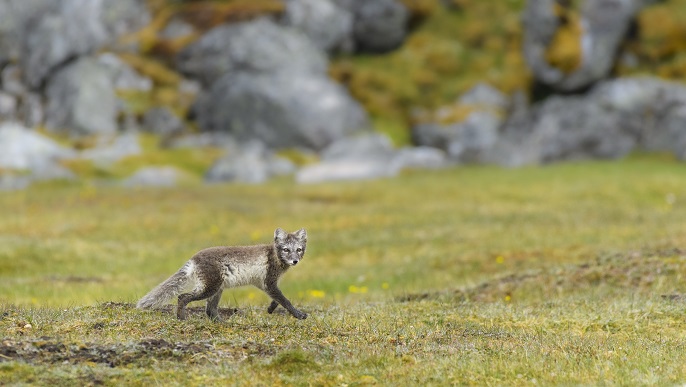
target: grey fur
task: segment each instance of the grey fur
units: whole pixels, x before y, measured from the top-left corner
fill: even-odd
[[[138,302],[137,307],[143,309],[158,308],[178,295],[177,316],[181,321],[187,317],[186,306],[189,302],[207,299],[206,314],[213,319],[218,319],[218,306],[223,289],[247,285],[254,285],[269,295],[273,300],[266,311],[271,314],[280,304],[295,317],[301,319],[307,318],[307,314],[295,308],[278,287],[278,280],[290,267],[298,264],[303,257],[306,249],[307,237],[306,229],[302,229],[290,234],[278,227],[274,234],[274,243],[268,245],[211,247],[198,252],[176,273],[151,291]]]
[[[159,308],[168,302],[173,298],[179,295],[180,293],[188,283],[188,278],[184,269],[189,265],[187,264],[166,280],[157,286],[142,298],[141,298],[137,304],[137,308],[144,309],[155,309]]]

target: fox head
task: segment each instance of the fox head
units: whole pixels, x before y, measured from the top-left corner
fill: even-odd
[[[285,263],[290,266],[298,264],[303,257],[306,249],[307,235],[305,228],[292,233],[288,233],[280,228],[276,228],[274,235],[274,245],[276,249],[277,256]]]

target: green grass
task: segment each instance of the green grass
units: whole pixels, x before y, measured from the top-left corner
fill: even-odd
[[[660,156],[635,156],[620,162],[586,162],[512,170],[490,167],[467,167],[441,171],[408,173],[398,178],[371,182],[297,186],[286,178],[263,185],[189,185],[173,189],[131,189],[74,184],[35,187],[22,192],[0,193],[0,382],[14,384],[181,384],[412,385],[647,384],[672,385],[686,382],[686,283],[685,222],[684,165]],[[221,306],[226,321],[214,324],[198,312],[180,323],[170,310],[142,313],[131,306],[138,298],[176,270],[198,249],[213,245],[267,242],[276,226],[292,230],[306,226],[310,240],[304,262],[285,275],[280,287],[296,306],[310,313],[302,322],[283,313],[267,314],[268,298],[253,288],[225,291]]]

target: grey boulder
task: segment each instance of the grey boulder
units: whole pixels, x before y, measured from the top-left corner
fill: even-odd
[[[531,108],[517,119],[508,120],[496,144],[488,153],[488,161],[510,166],[545,163],[563,160],[592,159],[613,159],[621,157],[636,149],[671,152],[681,159],[686,158],[686,86],[657,79],[656,78],[622,78],[598,83],[589,93],[579,96],[560,96],[552,97]]]
[[[92,134],[113,134],[117,129],[116,117],[118,109],[118,104],[114,89],[114,85],[109,70],[93,58],[82,58],[57,72],[50,80],[47,86],[45,94],[47,99],[46,124],[47,128],[54,131],[68,132],[74,136]]]
[[[30,29],[29,22],[34,23],[48,13],[56,11],[59,5],[57,1],[51,0],[0,0],[0,67],[10,62],[15,63],[19,62],[23,48],[25,39]]]
[[[106,52],[97,56],[98,63],[108,70],[113,83],[114,88],[117,90],[122,90],[148,92],[152,90],[153,86],[153,81],[149,77],[141,75],[129,65],[120,59],[117,55],[110,52]]]
[[[488,152],[498,140],[510,102],[509,98],[497,89],[485,84],[478,84],[460,97],[457,103],[437,110],[431,119],[417,124],[412,129],[413,142],[418,145],[432,147],[444,150],[453,161],[464,163],[476,163],[483,162]],[[462,121],[450,122],[452,112],[457,109],[463,109],[470,112]]]
[[[531,139],[538,149],[541,162],[594,158],[607,159],[619,158],[634,149],[636,145],[636,138],[622,129],[617,112],[594,103],[591,98],[577,97],[553,97],[543,103],[539,110],[537,120],[533,127]]]
[[[337,4],[346,9],[353,15],[353,33],[356,51],[382,53],[395,49],[403,43],[408,29],[409,11],[403,4],[395,0],[336,0]]]
[[[80,157],[84,159],[90,160],[99,165],[107,166],[116,162],[126,157],[140,154],[142,150],[136,133],[130,132],[116,137],[108,138],[103,136],[99,138],[100,142],[96,147],[82,151]]]
[[[74,58],[92,53],[106,44],[115,42],[116,38],[125,33],[134,31],[146,25],[150,19],[147,9],[142,2],[135,0],[112,1],[102,0],[56,0],[53,8],[42,14],[34,16],[25,28],[20,59],[24,69],[24,79],[31,88],[38,89],[55,69]]]
[[[273,177],[293,173],[296,167],[289,161],[276,155],[265,147],[261,142],[253,141],[241,145],[229,150],[227,155],[215,162],[205,176],[205,181],[214,183],[221,182],[238,182],[255,184],[264,182]]]
[[[308,184],[329,181],[368,180],[398,175],[401,167],[394,162],[394,150],[390,140],[386,136],[379,134],[365,134],[340,139],[332,144],[321,153],[321,162],[314,164],[308,165],[300,169],[296,175],[296,182]]]
[[[608,0],[584,1],[580,11],[581,35],[578,37],[579,41],[581,64],[569,74],[551,65],[546,59],[546,52],[562,24],[561,18],[556,14],[555,7],[565,7],[555,0],[529,0],[522,16],[524,33],[523,48],[524,56],[536,80],[557,90],[565,92],[582,90],[607,77],[612,69],[617,59],[617,54],[637,13],[647,2],[643,0]]]
[[[206,131],[226,131],[242,142],[256,139],[263,141],[268,147],[279,148],[303,147],[315,150],[322,149],[335,140],[367,126],[368,122],[365,111],[349,94],[346,89],[323,75],[299,72],[254,73],[241,72],[225,75],[215,83],[210,90],[202,94],[197,100],[193,110],[200,128]]]
[[[47,165],[53,164],[62,159],[74,158],[76,153],[72,150],[64,147],[52,140],[20,125],[15,123],[0,123],[0,169],[30,171],[36,173]]]
[[[682,160],[686,159],[686,86],[681,84],[648,77],[639,77],[635,78],[622,78],[601,83],[593,90],[591,97],[596,104],[619,115],[619,125],[627,133],[635,138],[639,147],[649,151],[670,151]]]
[[[423,147],[395,149],[387,136],[377,133],[366,133],[341,139],[332,144],[321,153],[321,162],[301,168],[296,175],[296,182],[306,184],[317,183],[329,181],[351,181],[376,179],[397,176],[403,169],[415,169],[438,168],[447,165],[445,154],[440,150]]]
[[[284,24],[291,26],[300,31],[310,38],[319,49],[329,52],[334,52],[338,51],[349,52],[353,49],[353,16],[351,12],[341,7],[331,0],[286,0],[284,13],[282,20]]]
[[[0,175],[0,190],[14,190],[26,188],[34,181],[62,179],[71,179],[75,178],[73,173],[59,164],[59,160],[74,158],[76,154],[71,149],[61,146],[52,140],[15,123],[1,123],[0,128],[0,170],[6,171]]]
[[[171,187],[176,186],[180,177],[179,171],[173,167],[146,167],[138,170],[131,176],[124,180],[122,184],[128,187]]]
[[[183,132],[185,126],[182,120],[173,112],[167,107],[161,106],[149,109],[144,115],[142,129],[146,131],[165,136],[169,136]]]
[[[324,54],[301,32],[295,29],[277,24],[268,19],[262,18],[251,21],[224,25],[214,28],[197,41],[180,52],[177,58],[177,68],[187,76],[200,80],[204,85],[209,86],[226,74],[243,71],[259,74],[294,70],[308,73],[325,74],[328,63]]]

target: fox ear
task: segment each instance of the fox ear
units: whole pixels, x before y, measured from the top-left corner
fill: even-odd
[[[302,241],[306,241],[307,239],[307,233],[305,229],[303,228],[302,228],[297,231],[294,234],[295,237]]]
[[[287,234],[283,229],[279,228],[277,228],[274,233],[274,239],[276,242],[281,241],[285,241],[287,236]]]

